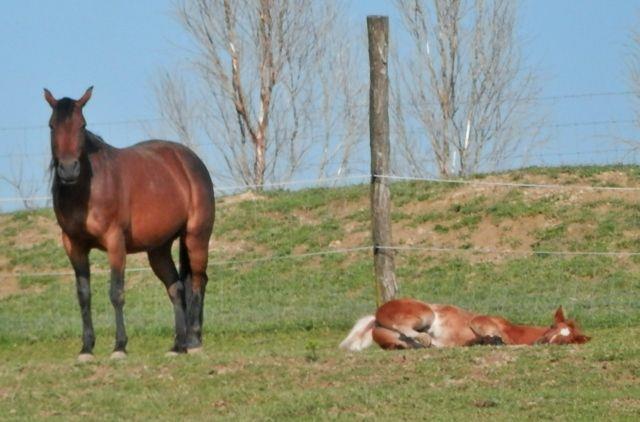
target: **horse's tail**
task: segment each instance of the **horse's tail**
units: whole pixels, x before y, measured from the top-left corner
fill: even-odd
[[[375,326],[375,316],[369,315],[358,320],[345,339],[340,343],[339,347],[349,351],[360,351],[372,345],[373,341],[373,330]]]

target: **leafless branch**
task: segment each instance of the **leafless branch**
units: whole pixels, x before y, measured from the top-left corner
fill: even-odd
[[[417,138],[429,141],[428,154],[433,157],[439,174],[445,177],[453,175],[464,176],[480,170],[496,168],[523,143],[538,140],[540,125],[535,124],[540,115],[532,111],[532,103],[524,100],[537,92],[535,76],[521,63],[516,27],[516,3],[510,0],[395,0],[414,48],[398,78],[400,82],[395,97],[398,102],[394,107],[396,114],[403,113],[395,118],[399,134],[400,148],[412,171],[429,171],[426,167],[418,168],[415,143]],[[423,136],[409,136],[406,127],[421,131]]]
[[[322,153],[315,135],[320,133],[324,143],[332,146],[325,151],[329,159],[338,154],[343,154],[340,168],[345,171],[353,143],[362,137],[357,136],[359,119],[353,110],[346,111],[339,106],[350,107],[360,100],[362,79],[358,80],[354,62],[346,60],[354,43],[346,43],[340,14],[336,2],[318,2],[311,0],[180,0],[175,8],[178,21],[191,37],[198,49],[191,57],[198,82],[189,92],[201,94],[196,100],[182,95],[187,91],[179,89],[180,77],[166,76],[157,84],[174,95],[169,98],[159,98],[159,104],[178,136],[190,139],[205,136],[218,154],[217,161],[225,167],[224,172],[214,168],[216,173],[248,185],[261,185],[268,180],[276,181],[290,178],[304,167],[307,161]],[[184,120],[183,110],[204,116],[202,120]],[[325,107],[320,118],[317,106],[329,100],[332,107]],[[195,100],[200,106],[184,107]],[[345,137],[336,136],[336,132],[347,133]],[[197,127],[189,126],[186,122],[197,123]]]

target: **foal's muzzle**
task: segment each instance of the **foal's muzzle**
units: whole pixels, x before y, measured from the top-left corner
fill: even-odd
[[[56,169],[57,174],[63,184],[68,185],[76,183],[80,174],[80,165],[78,160],[69,160],[67,161],[60,161],[57,166]]]

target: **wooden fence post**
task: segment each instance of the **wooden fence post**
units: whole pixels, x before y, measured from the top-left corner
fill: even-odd
[[[388,16],[368,16],[367,21],[369,48],[370,74],[370,98],[369,111],[371,162],[371,196],[372,230],[375,275],[378,294],[378,304],[383,303],[395,297],[397,289],[395,273],[394,251],[385,247],[392,246],[390,210],[390,200],[389,179],[385,177],[389,174],[390,153],[388,105],[389,101],[388,84]]]

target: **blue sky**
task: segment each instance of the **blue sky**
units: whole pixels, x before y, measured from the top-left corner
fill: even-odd
[[[89,85],[95,85],[93,97],[85,112],[90,127],[116,145],[128,145],[146,135],[137,124],[119,126],[99,124],[158,117],[151,84],[158,71],[183,57],[180,46],[188,43],[186,36],[172,17],[171,0],[49,1],[23,0],[4,0],[0,7],[0,90],[4,97],[0,110],[0,155],[22,151],[26,154],[37,151],[42,155],[47,154],[48,136],[45,126],[49,115],[49,108],[42,98],[42,88],[47,87],[57,96],[79,97]],[[575,94],[628,91],[625,62],[631,29],[640,22],[640,2],[593,0],[528,0],[521,2],[521,25],[527,61],[540,69],[544,96],[561,96]],[[630,97],[621,95],[564,99],[545,102],[551,124],[613,120],[624,121],[633,118]],[[611,143],[611,136],[633,136],[633,126],[621,124],[554,128],[544,152],[576,153],[593,149],[620,147]],[[352,0],[349,11],[351,23],[364,26],[366,14],[390,14],[392,37],[400,25],[388,0]],[[0,172],[16,171],[16,163],[0,156]],[[0,183],[0,197],[11,195],[11,191]],[[39,166],[46,157],[33,161]]]

